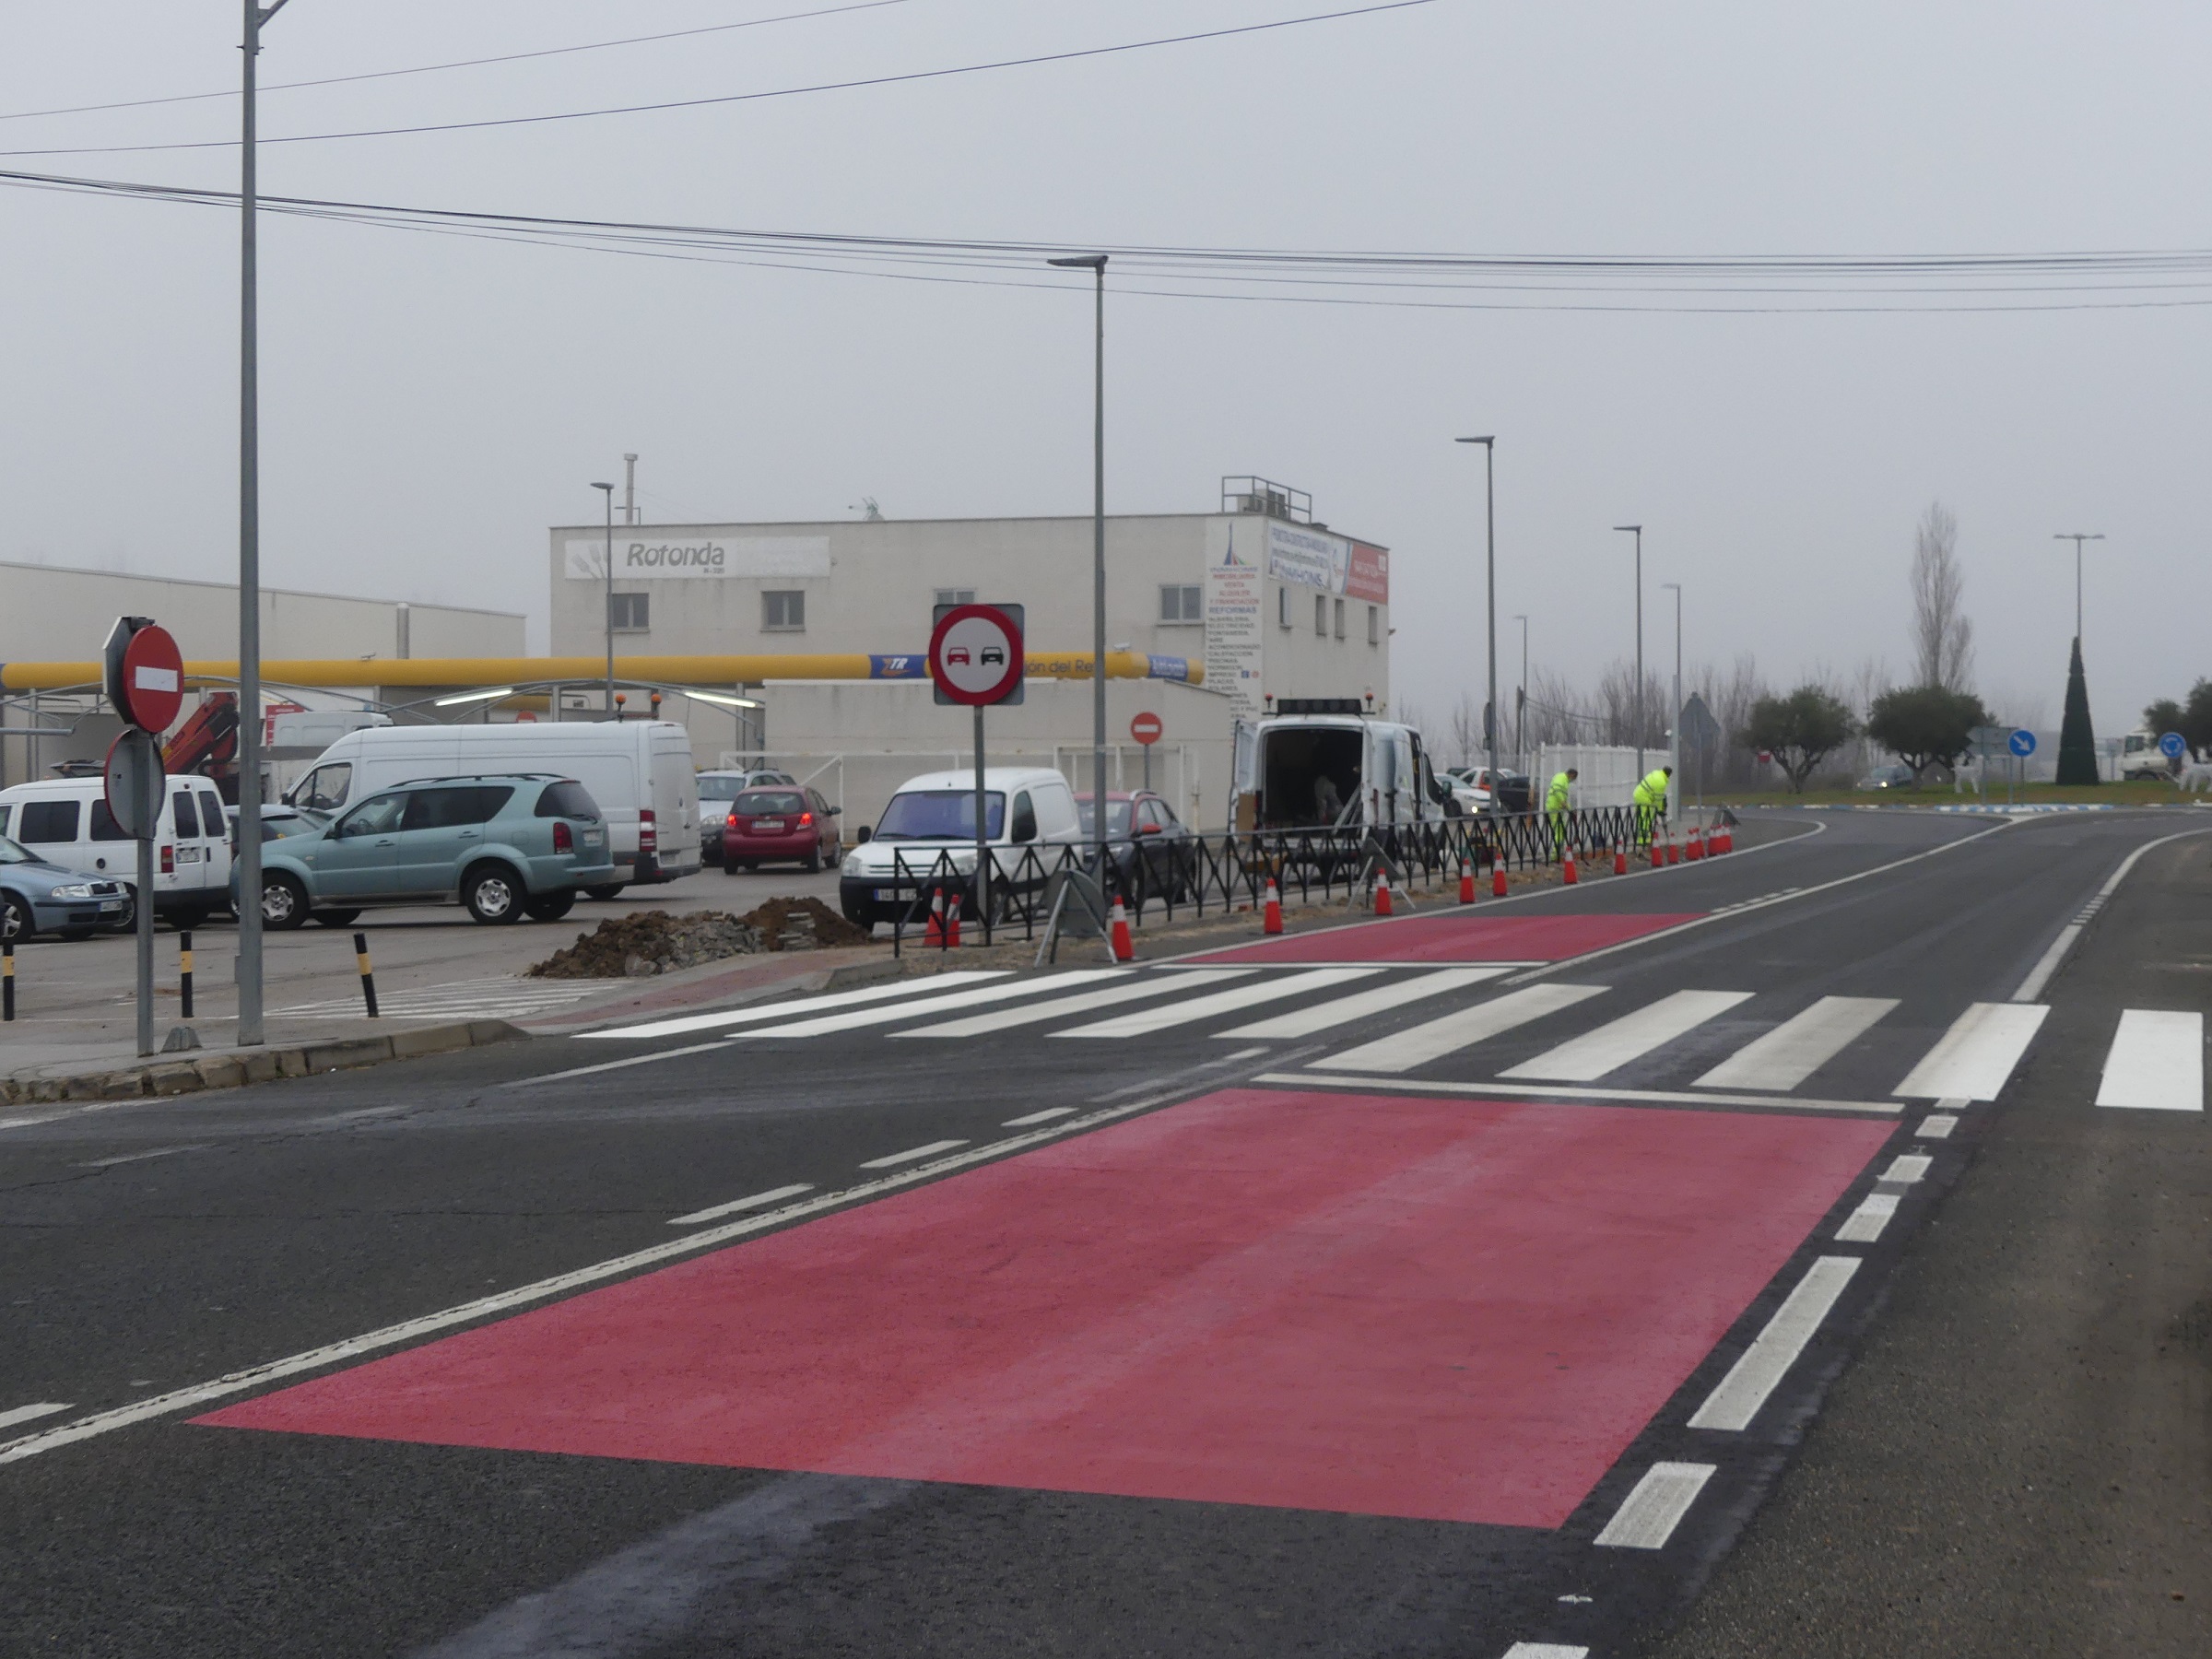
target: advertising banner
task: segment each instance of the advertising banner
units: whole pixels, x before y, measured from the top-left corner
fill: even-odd
[[[1387,604],[1389,600],[1389,554],[1387,549],[1356,541],[1350,543],[1345,587],[1347,597],[1376,604]]]
[[[612,544],[617,580],[827,577],[831,573],[828,537],[700,536],[691,537],[640,536],[636,529],[617,526]],[[565,573],[571,580],[605,580],[606,536],[581,534],[569,535],[564,546]]]
[[[1338,594],[1344,594],[1350,546],[1345,539],[1319,531],[1269,520],[1266,524],[1267,572],[1278,581]]]
[[[1263,596],[1264,583],[1253,525],[1218,521],[1209,525],[1205,593],[1205,666],[1206,686],[1228,693],[1234,717],[1255,722],[1262,713]],[[1239,528],[1246,531],[1240,547]]]

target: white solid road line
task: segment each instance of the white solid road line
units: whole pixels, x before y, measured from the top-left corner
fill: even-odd
[[[1328,1075],[1307,1071],[1262,1073],[1250,1079],[1254,1083],[1291,1087],[1374,1090],[1382,1092],[1455,1094],[1501,1097],[1524,1101],[1583,1100],[1693,1106],[1700,1109],[1751,1108],[1802,1112],[1841,1112],[1873,1114],[1898,1114],[1903,1108],[1894,1101],[1850,1101],[1784,1096],[1730,1095],[1569,1085],[1413,1079],[1395,1075]]]
[[[1053,1038],[1118,1039],[1147,1034],[1260,1004],[1372,976],[1381,971],[1372,967],[1322,969],[1278,977],[1265,976],[1254,982],[1159,1008],[1149,1009],[1052,1033]]]
[[[0,1411],[0,1429],[4,1429],[70,1409],[69,1404],[59,1402],[42,1402]]]
[[[1499,1074],[1500,1077],[1593,1082],[1630,1064],[1750,998],[1751,993],[1686,991],[1672,994]]]
[[[971,1037],[1149,997],[1180,993],[1190,987],[1249,975],[1253,970],[1193,970],[1172,976],[1147,973],[1135,981],[1074,995],[920,1027],[892,1034],[896,1039]]]
[[[174,1146],[129,1154],[118,1155],[80,1163],[76,1167],[83,1169],[102,1169],[165,1157],[204,1148],[206,1143]]]
[[[1948,1097],[1969,1101],[1995,1100],[2050,1010],[2045,1005],[1977,1003],[1970,1006],[1892,1092],[1901,1098]]]
[[[1664,1462],[1653,1465],[1594,1540],[1596,1546],[1655,1550],[1664,1547],[1682,1518],[1717,1468],[1714,1465]]]
[[[1606,987],[1545,984],[1526,987],[1312,1063],[1315,1069],[1366,1073],[1400,1074],[1604,994]]]
[[[512,1079],[494,1085],[494,1088],[512,1088],[566,1079],[645,1065],[671,1058],[725,1049],[725,1040],[718,1039],[710,1042],[688,1045],[614,1061],[594,1064],[536,1076]]]
[[[2209,832],[2204,829],[2179,832],[2146,843],[2127,855],[2077,917],[2065,927],[2013,994],[2013,1003],[2027,1004],[2035,1002],[2064,961],[2096,912],[2111,898],[2138,861],[2149,852],[2171,841]]]
[[[1783,1091],[1794,1088],[1900,1004],[1897,999],[1825,996],[1696,1079],[1695,1087]]]
[[[1007,1127],[1027,1127],[1071,1115],[1075,1112],[1076,1109],[1071,1107],[1059,1107],[1041,1110],[1012,1120],[1007,1120],[1001,1125]]]
[[[1690,1429],[1740,1431],[1747,1427],[1835,1304],[1861,1264],[1855,1256],[1818,1256],[1754,1341],[1689,1420]]]
[[[1444,970],[1406,978],[1288,1014],[1274,1017],[1216,1034],[1218,1038],[1241,1040],[1300,1039],[1317,1031],[1390,1012],[1407,1004],[1497,978],[1508,971],[1504,966],[1489,965]]]
[[[937,990],[947,986],[1005,978],[1010,971],[962,970],[924,978],[730,1010],[642,1022],[638,1024],[571,1034],[574,1040],[637,1039],[680,1035],[782,1018],[792,1015],[862,1005]]]
[[[1833,1235],[1838,1241],[1865,1243],[1877,1241],[1898,1208],[1900,1199],[1896,1194],[1869,1194]]]
[[[1586,1659],[1590,1652],[1589,1648],[1582,1645],[1517,1641],[1503,1654],[1503,1659]]]
[[[731,1215],[762,1207],[813,1191],[811,1183],[796,1183],[766,1191],[670,1219],[669,1225],[682,1227],[700,1225]]]
[[[957,1149],[969,1144],[965,1139],[948,1139],[935,1142],[864,1162],[858,1167],[867,1170],[879,1170],[917,1161]]]
[[[2205,1109],[2204,1062],[2204,1020],[2201,1013],[2130,1009],[2124,1011],[2105,1061],[2096,1104],[2104,1107],[2202,1112]]]
[[[1122,969],[1100,969],[1060,972],[1049,976],[985,984],[924,999],[828,1015],[735,1034],[735,1041],[809,1038],[931,1016],[939,1011],[1024,997],[1047,995],[1058,989],[1128,978],[1133,971]]]

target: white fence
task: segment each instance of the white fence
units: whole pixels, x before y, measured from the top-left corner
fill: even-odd
[[[1632,747],[1588,745],[1543,745],[1537,748],[1532,780],[1532,806],[1540,806],[1553,776],[1571,767],[1579,771],[1570,804],[1588,807],[1632,806],[1633,790],[1641,775],[1637,771],[1638,751]],[[1668,752],[1663,747],[1645,751],[1645,770],[1668,763]]]
[[[847,841],[853,841],[858,825],[874,823],[892,794],[911,776],[942,769],[972,775],[973,749],[930,748],[826,751],[724,751],[718,760],[723,769],[774,768],[816,789],[840,808]],[[1203,793],[1199,758],[1194,744],[1151,745],[1149,786],[1166,798],[1185,823],[1202,828]],[[988,766],[1051,766],[1067,777],[1078,794],[1088,793],[1091,781],[1091,746],[1065,743],[1049,746],[991,745],[985,754]],[[1135,790],[1147,783],[1146,748],[1135,744],[1108,745],[1106,753],[1109,791]]]

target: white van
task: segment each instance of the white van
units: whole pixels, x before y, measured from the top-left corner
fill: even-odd
[[[394,725],[355,730],[335,739],[284,797],[288,805],[330,813],[398,784],[442,777],[544,772],[581,782],[606,816],[618,880],[587,889],[590,898],[609,899],[626,884],[665,882],[697,873],[702,867],[696,775],[688,731],[676,722],[646,721]]]
[[[1405,724],[1331,711],[1274,716],[1236,727],[1230,827],[1239,830],[1323,828],[1357,829],[1428,821],[1449,817],[1452,790],[1437,778],[1418,731]],[[1354,712],[1358,703],[1342,700]]]
[[[943,853],[962,877],[971,881],[976,863],[974,819],[976,780],[973,769],[924,773],[903,782],[886,806],[878,825],[861,829],[865,841],[851,853],[841,868],[840,899],[843,916],[864,927],[903,916],[914,901],[918,884]],[[1047,768],[992,767],[984,771],[985,831],[991,853],[994,888],[1002,894],[1020,874],[1025,850],[1034,847],[1046,853],[1046,875],[1058,866],[1057,847],[1086,841],[1070,785],[1062,773]],[[975,916],[971,888],[963,899],[965,914]]]
[[[102,778],[41,780],[0,791],[0,834],[16,840],[50,863],[71,870],[118,878],[135,889],[136,846],[117,825],[107,806]],[[211,780],[194,775],[171,775],[155,841],[155,914],[181,928],[195,927],[215,911],[229,909],[230,839],[224,806]]]

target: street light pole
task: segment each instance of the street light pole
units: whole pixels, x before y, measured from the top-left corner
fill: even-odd
[[[594,482],[591,487],[603,491],[606,509],[605,587],[604,618],[606,651],[606,707],[609,720],[615,717],[615,666],[613,631],[613,584],[612,531],[613,524],[612,493],[614,487],[613,482]]]
[[[2083,594],[2082,555],[2083,544],[2087,541],[2106,539],[2102,533],[2056,533],[2053,539],[2070,540],[2075,543],[2077,553],[2077,619],[2076,642],[2080,643],[2083,631]]]
[[[262,857],[260,774],[262,743],[259,605],[256,71],[261,29],[288,0],[243,0],[241,171],[241,382],[238,756],[240,905],[236,976],[238,997],[237,1041],[241,1047],[264,1043],[264,947],[261,902]],[[138,902],[150,905],[152,893],[145,892]]]
[[[1670,762],[1671,768],[1669,811],[1675,821],[1680,821],[1680,797],[1683,776],[1681,747],[1680,720],[1683,702],[1682,676],[1682,585],[1678,582],[1661,583],[1663,590],[1671,589],[1676,595],[1676,658],[1670,722]]]
[[[1633,534],[1635,540],[1635,609],[1636,672],[1635,701],[1636,716],[1637,780],[1640,784],[1644,775],[1646,722],[1643,655],[1641,541],[1642,525],[1615,525],[1616,532]]]
[[[1525,709],[1527,691],[1529,644],[1528,617],[1523,613],[1513,618],[1522,625],[1523,656],[1516,711],[1515,748],[1517,769],[1525,771],[1527,758],[1524,738]]]
[[[1497,757],[1497,730],[1500,720],[1497,700],[1495,605],[1494,465],[1494,435],[1458,439],[1459,442],[1482,444],[1486,458],[1486,600],[1487,672],[1486,734],[1489,808],[1494,833],[1500,806]]]
[[[1104,522],[1103,281],[1108,257],[1103,253],[1050,259],[1047,264],[1060,268],[1088,268],[1095,274],[1096,309],[1094,378],[1094,520],[1093,851],[1101,900],[1105,889],[1108,806],[1106,767],[1106,596]]]

